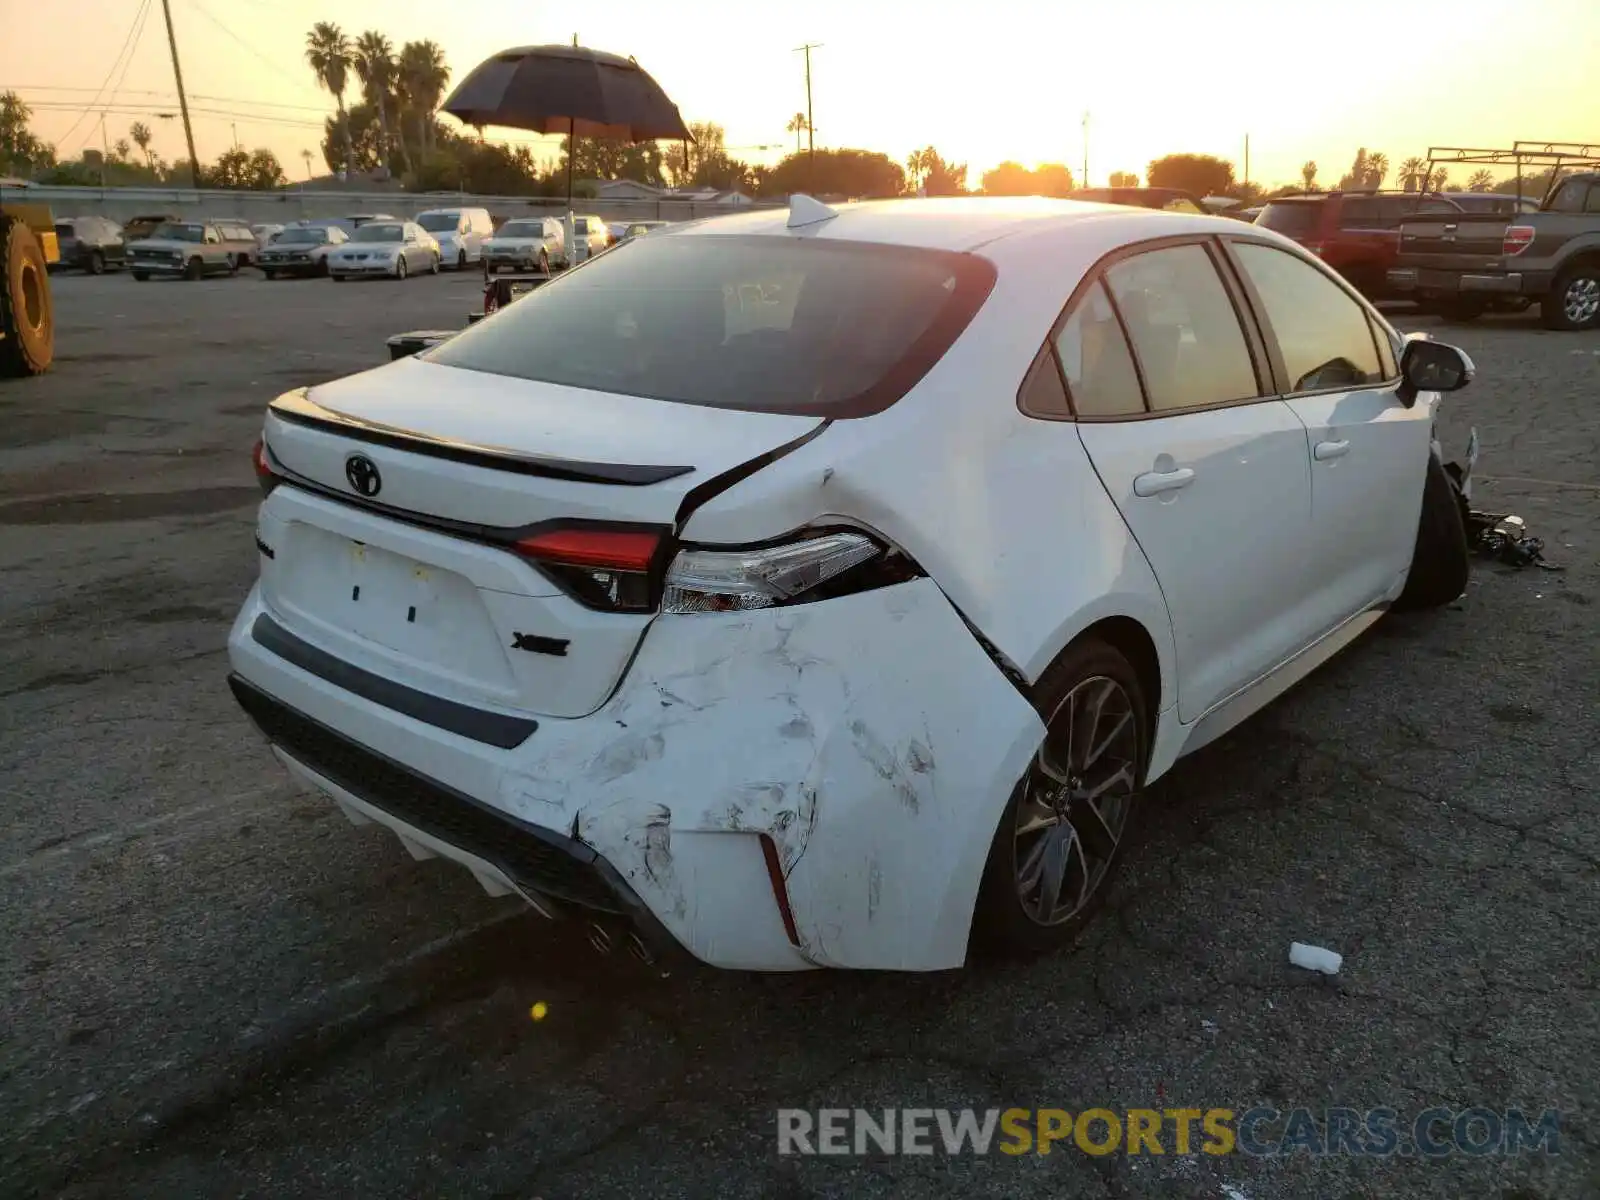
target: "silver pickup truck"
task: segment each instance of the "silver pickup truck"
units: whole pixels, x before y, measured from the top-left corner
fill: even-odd
[[[135,280],[144,281],[156,273],[198,280],[209,274],[224,273],[233,274],[250,263],[258,251],[257,239],[247,224],[235,221],[217,220],[213,221],[170,221],[157,226],[146,238],[130,243],[127,248],[128,265]]]
[[[1538,302],[1545,327],[1561,330],[1600,328],[1600,171],[1567,176],[1546,198],[1537,211],[1513,216],[1463,214],[1416,216],[1402,223],[1397,264],[1387,272],[1387,282],[1397,294],[1414,296],[1424,306],[1455,320],[1470,320],[1487,311],[1516,310]]]

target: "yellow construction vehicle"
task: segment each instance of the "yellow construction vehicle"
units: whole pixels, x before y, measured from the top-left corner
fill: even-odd
[[[47,370],[53,360],[54,338],[53,308],[47,268],[59,261],[59,245],[50,208],[45,204],[5,202],[0,203],[0,377],[37,375]]]

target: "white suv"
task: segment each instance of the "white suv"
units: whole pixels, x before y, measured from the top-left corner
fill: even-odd
[[[288,769],[360,822],[388,826],[418,858],[440,854],[546,913],[590,921],[597,941],[743,969],[959,967],[974,936],[1023,952],[1067,944],[1094,909],[1147,782],[1278,695],[1391,609],[1439,606],[1465,590],[1468,554],[1456,498],[1431,436],[1437,393],[1465,385],[1472,366],[1455,348],[1400,335],[1336,274],[1279,234],[1219,218],[1060,201],[924,200],[827,207],[798,196],[790,208],[676,226],[627,242],[419,355],[274,400],[258,448],[260,574],[229,637],[233,690]]]
[[[494,235],[494,223],[487,210],[482,208],[431,209],[420,213],[414,218],[417,224],[435,238],[440,248],[441,265],[447,268],[464,269],[470,264],[482,262],[484,243]]]

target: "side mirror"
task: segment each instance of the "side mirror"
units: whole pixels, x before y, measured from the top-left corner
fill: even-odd
[[[1408,407],[1414,404],[1419,392],[1449,392],[1465,388],[1475,376],[1474,363],[1461,349],[1448,344],[1431,340],[1415,339],[1406,342],[1400,362],[1402,380],[1399,395]]]

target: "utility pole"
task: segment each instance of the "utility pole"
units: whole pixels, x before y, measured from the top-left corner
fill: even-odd
[[[812,103],[811,66],[811,49],[820,48],[820,44],[811,44],[807,43],[795,51],[804,53],[805,68],[808,163],[808,172],[810,179],[810,186],[815,187],[814,127]]]
[[[233,141],[233,145],[236,150],[239,148],[239,140],[237,136],[237,128],[236,123],[230,123],[230,127],[232,131]]]
[[[107,187],[107,163],[109,159],[109,152],[105,121],[106,111],[102,110],[100,122],[103,150],[100,174],[102,190]]]
[[[200,172],[178,54],[170,9],[170,0],[162,0],[165,22],[171,53],[190,163],[192,184],[197,191],[200,187]]]
[[[1250,179],[1250,135],[1247,133],[1244,140],[1244,184],[1248,186]]]
[[[1082,119],[1083,141],[1083,153],[1082,176],[1080,186],[1089,187],[1089,127],[1090,113],[1085,111]]]

